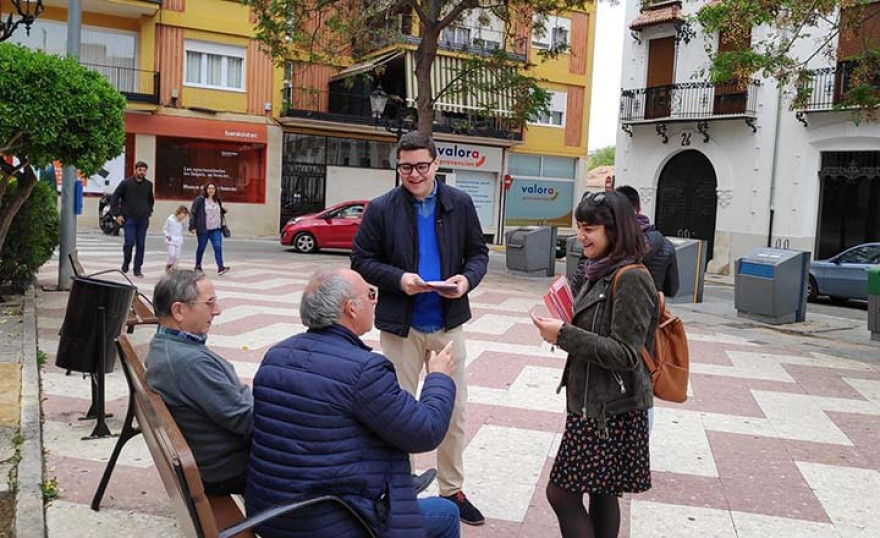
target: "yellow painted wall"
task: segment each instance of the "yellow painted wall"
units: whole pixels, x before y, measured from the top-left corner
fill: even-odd
[[[217,0],[186,0],[186,10],[182,12],[162,11],[162,23],[189,29],[249,37],[255,33],[248,17],[248,8],[235,1]]]
[[[183,105],[187,107],[195,107],[204,108],[220,112],[246,113],[247,107],[247,94],[243,92],[236,92],[220,90],[199,88],[185,85],[182,92],[183,98]]]
[[[581,129],[581,145],[576,147],[564,145],[565,128],[534,125],[527,125],[524,135],[524,144],[515,147],[510,151],[518,153],[565,156],[574,157],[584,157],[587,153],[592,83],[592,75],[594,59],[596,10],[594,5],[583,11],[589,14],[589,20],[587,33],[588,41],[586,51],[586,75],[575,75],[570,72],[570,54],[561,54],[555,58],[542,62],[536,56],[532,61],[537,64],[529,75],[548,81],[541,85],[549,89],[565,90],[565,86],[579,86],[584,88],[584,104]]]

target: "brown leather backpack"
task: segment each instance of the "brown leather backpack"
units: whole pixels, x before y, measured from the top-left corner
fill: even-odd
[[[687,397],[689,358],[689,353],[685,329],[682,320],[666,309],[664,293],[658,291],[658,321],[653,340],[654,350],[651,354],[645,346],[641,350],[642,358],[651,376],[654,396],[665,401],[680,403],[686,401]],[[631,264],[620,268],[613,279],[610,297],[612,301],[619,279],[627,270],[634,269],[648,271],[643,264]]]

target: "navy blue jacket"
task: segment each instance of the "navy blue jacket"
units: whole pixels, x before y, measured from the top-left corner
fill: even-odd
[[[380,289],[375,315],[375,324],[378,329],[404,337],[408,336],[416,297],[405,295],[400,286],[401,277],[406,272],[418,273],[418,236],[416,215],[414,205],[415,199],[404,186],[400,186],[371,201],[364,213],[360,227],[355,237],[351,257],[353,269],[361,274],[365,280]],[[441,273],[443,280],[460,273],[466,277],[473,291],[487,272],[488,252],[473,202],[467,193],[438,181],[436,212],[436,233],[440,249]],[[466,295],[459,299],[443,299],[445,329],[450,330],[468,321],[471,316],[468,299]]]
[[[345,499],[372,526],[377,535],[392,538],[424,538],[425,530],[412,484],[409,454],[436,449],[446,435],[454,403],[455,385],[451,378],[438,372],[427,375],[419,402],[399,387],[393,366],[384,356],[374,353],[350,330],[336,325],[294,336],[270,348],[254,377],[254,428],[246,494],[247,512],[252,514],[276,505],[323,494],[335,494]],[[362,532],[340,508],[320,505],[297,513],[294,519],[280,519],[256,529],[263,538],[291,537],[336,538],[362,536]]]

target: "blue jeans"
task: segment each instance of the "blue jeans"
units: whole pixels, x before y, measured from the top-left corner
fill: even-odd
[[[201,270],[203,257],[205,251],[209,240],[212,246],[213,251],[218,270],[224,268],[222,253],[222,233],[220,229],[216,229],[201,233],[197,233],[198,244],[196,253],[195,268]]]
[[[418,505],[423,516],[425,525],[427,538],[459,538],[460,532],[459,511],[457,506],[453,502],[437,497],[430,497],[428,498],[418,499]]]
[[[149,216],[145,216],[138,218],[126,218],[123,223],[124,235],[123,255],[124,253],[123,266],[128,269],[132,259],[132,249],[136,247],[134,262],[134,273],[141,273],[144,257],[146,233],[149,225]]]

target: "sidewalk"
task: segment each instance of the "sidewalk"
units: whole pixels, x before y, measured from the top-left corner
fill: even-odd
[[[689,401],[680,405],[658,403],[652,442],[653,489],[645,494],[623,500],[621,537],[867,537],[880,535],[880,452],[880,373],[877,356],[846,342],[851,359],[834,352],[834,340],[789,334],[728,317],[721,304],[673,306],[687,322],[691,348],[692,372]],[[530,309],[539,306],[550,279],[528,279],[508,276],[493,253],[488,278],[470,295],[474,317],[465,327],[469,339],[467,366],[469,393],[465,455],[466,493],[488,518],[484,527],[463,527],[464,537],[552,537],[560,534],[543,493],[565,420],[563,396],[554,393],[566,357],[541,341],[527,316]],[[88,407],[89,385],[80,375],[65,376],[53,363],[66,297],[65,293],[38,294],[39,347],[49,354],[43,372],[44,424],[47,476],[57,478],[62,495],[47,507],[48,537],[179,536],[174,518],[146,447],[138,438],[126,445],[99,514],[87,508],[116,438],[82,442],[94,424],[78,420]],[[213,279],[225,310],[213,327],[208,345],[233,362],[242,379],[251,380],[268,345],[302,330],[297,313],[299,297],[309,274],[320,266],[343,266],[348,260],[340,256],[274,258],[268,255],[236,262],[230,274]],[[89,272],[117,267],[119,246],[83,237],[80,259]],[[119,368],[108,376],[107,396],[110,430],[118,433],[125,410],[125,385]],[[136,282],[148,296],[162,272],[161,256],[147,256],[146,279]],[[153,331],[141,327],[132,336],[138,352],[143,354]],[[415,461],[420,469],[432,465],[432,455],[419,455]],[[51,283],[58,267],[50,262],[41,273]],[[378,332],[367,334],[367,343],[378,348]]]

